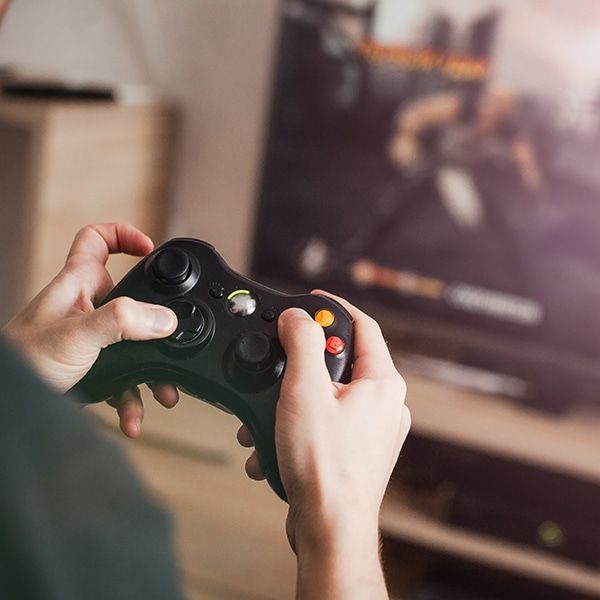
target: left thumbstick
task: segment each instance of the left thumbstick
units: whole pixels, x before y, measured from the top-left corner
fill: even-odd
[[[152,263],[152,272],[161,282],[170,285],[178,285],[183,283],[187,280],[191,273],[192,267],[190,258],[187,252],[178,248],[165,248],[156,255]]]

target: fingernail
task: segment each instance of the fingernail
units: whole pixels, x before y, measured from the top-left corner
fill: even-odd
[[[175,314],[171,310],[164,308],[153,309],[154,318],[152,327],[154,332],[159,333],[167,333],[171,331],[176,324],[176,319]]]

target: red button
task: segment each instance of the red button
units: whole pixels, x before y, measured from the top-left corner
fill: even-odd
[[[344,341],[340,338],[336,336],[330,336],[326,342],[326,350],[330,353],[334,355],[339,355],[344,351],[345,345]]]

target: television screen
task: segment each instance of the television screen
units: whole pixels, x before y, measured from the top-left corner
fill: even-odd
[[[456,351],[456,360],[475,364],[485,353],[478,352],[474,340],[493,341],[486,366],[525,377],[534,361],[595,375],[600,355],[600,6],[595,0],[401,0],[284,0],[269,133],[265,153],[253,266],[254,275],[291,288],[323,287],[343,294],[381,315],[390,336],[396,323],[423,323],[424,330],[451,332],[449,338],[471,340],[470,351]],[[436,342],[433,334],[425,350],[435,354]]]

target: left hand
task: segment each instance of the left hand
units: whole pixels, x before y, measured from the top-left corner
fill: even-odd
[[[111,291],[114,284],[106,268],[109,255],[120,252],[136,256],[145,256],[153,250],[153,242],[144,234],[131,225],[113,224],[88,225],[77,233],[64,267],[48,286],[20,313],[7,324],[2,333],[19,348],[30,361],[37,372],[51,386],[63,394],[77,383],[91,368],[103,348],[123,340],[146,340],[162,338],[171,334],[176,328],[177,316],[166,307],[139,302],[129,298],[118,298],[97,309],[95,305]],[[138,388],[132,388],[109,402],[118,411],[122,431],[130,437],[139,437],[143,415],[143,406]],[[178,393],[175,387],[167,384],[151,384],[154,396],[165,407],[172,407],[178,402]]]

